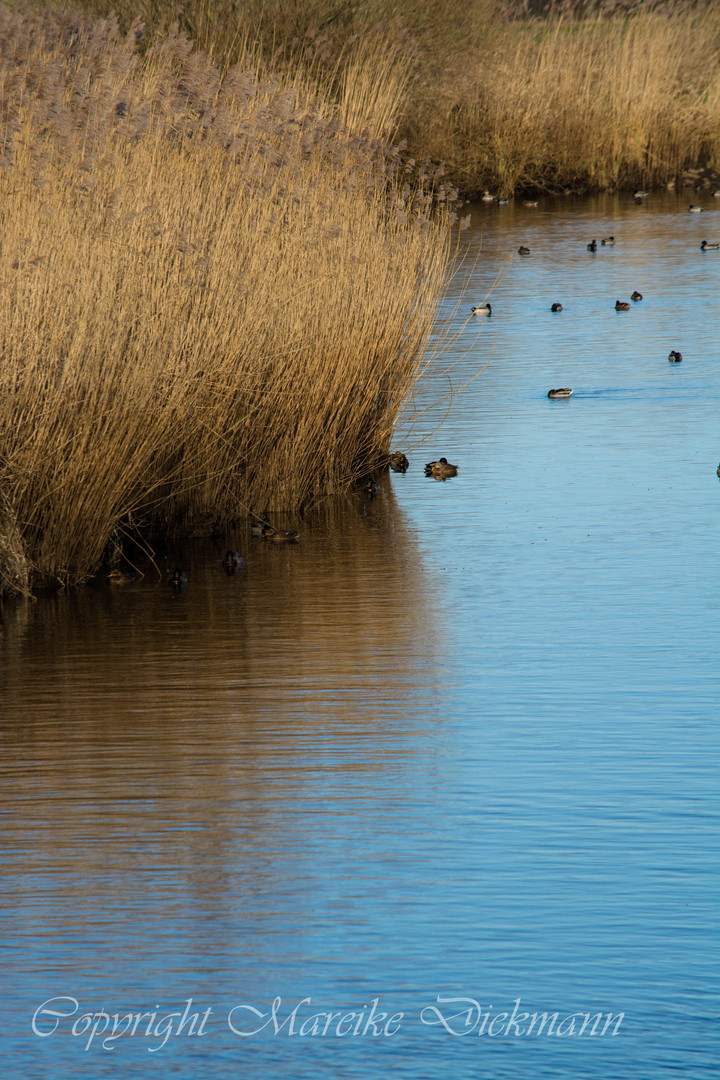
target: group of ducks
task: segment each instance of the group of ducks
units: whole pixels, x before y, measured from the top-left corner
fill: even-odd
[[[564,387],[550,389],[547,396],[552,399],[569,398],[573,393],[572,388]],[[491,303],[487,302],[481,305],[476,305],[471,308],[471,316],[492,316]],[[720,242],[707,243],[704,239],[700,246],[700,251],[720,250]],[[443,458],[438,462],[430,463],[426,467],[426,475],[437,475],[433,470],[435,466],[443,464],[452,470],[454,466],[448,466]],[[631,306],[629,301],[615,300],[615,311],[629,311]],[[682,362],[682,354],[675,350],[671,350],[667,360],[672,363]],[[615,245],[615,237],[611,235],[600,240],[601,247],[610,247]],[[636,191],[633,196],[638,203],[648,197],[648,193],[643,191]],[[518,254],[523,257],[531,255],[530,248],[522,244],[518,249]],[[598,250],[598,243],[596,239],[592,239],[587,245],[587,250],[594,253]],[[643,295],[636,289],[631,295],[630,300],[637,303],[643,299]],[[551,304],[551,312],[556,313],[562,312],[563,306],[559,301]],[[495,201],[493,196],[486,192],[483,201]],[[447,475],[456,475],[456,471]],[[691,206],[690,210],[699,209]]]

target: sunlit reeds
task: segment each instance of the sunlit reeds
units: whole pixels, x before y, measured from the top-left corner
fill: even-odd
[[[685,168],[699,164],[720,168],[720,12],[708,6],[699,11],[679,6],[658,11],[636,10],[634,14],[580,19],[555,15],[542,20],[511,21],[493,20],[480,27],[430,82],[418,81],[407,118],[412,143],[420,142],[431,154],[447,162],[450,175],[468,193],[489,187],[503,195],[521,189],[560,191],[600,190],[641,184],[650,187],[674,181]]]
[[[3,96],[0,102],[0,482],[34,580],[79,581],[96,570],[109,539],[127,529],[207,531],[254,507],[293,509],[345,488],[386,456],[395,418],[420,369],[448,261],[446,193],[426,194],[422,169],[407,175],[399,153],[373,137],[373,115],[387,125],[392,111],[376,92],[365,129],[357,108],[352,130],[306,84],[251,65],[248,57],[222,77],[205,56],[176,34],[163,38],[139,60],[135,29],[123,38],[112,21],[101,25],[46,17],[24,22],[3,14]]]

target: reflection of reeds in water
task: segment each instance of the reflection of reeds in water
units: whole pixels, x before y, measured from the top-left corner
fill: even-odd
[[[375,712],[374,702],[414,696],[408,677],[426,665],[437,642],[431,584],[423,572],[417,545],[393,499],[390,482],[385,480],[379,497],[369,500],[359,491],[340,503],[330,504],[305,517],[300,544],[275,546],[241,532],[172,549],[164,557],[169,568],[180,564],[188,571],[188,587],[177,595],[151,567],[144,577],[118,591],[101,579],[79,592],[43,594],[37,603],[14,602],[6,605],[4,708],[7,714],[46,714],[59,720],[105,718],[126,724],[137,715],[158,717],[160,721],[244,714],[275,719],[303,715],[310,725],[322,709],[345,708],[334,695],[334,687],[353,687],[361,725]],[[240,547],[246,566],[229,578],[221,565],[228,543]],[[26,679],[37,686],[37,702],[27,698]],[[188,700],[189,686],[203,690]]]
[[[261,540],[242,542],[247,567],[229,579],[220,565],[226,538],[213,549],[208,540],[183,551],[191,581],[179,598],[163,582],[144,581],[120,591],[98,583],[82,590],[51,594],[35,603],[19,600],[6,606],[1,710],[7,721],[6,762],[22,758],[35,782],[38,768],[63,779],[63,811],[56,816],[66,844],[76,828],[85,839],[133,813],[125,804],[129,790],[143,793],[185,818],[189,810],[200,821],[206,807],[213,823],[246,798],[253,814],[272,816],[295,786],[320,766],[339,785],[381,774],[417,751],[413,733],[422,728],[437,697],[435,656],[443,634],[437,628],[433,595],[412,536],[384,483],[382,494],[368,504],[359,493],[342,506],[312,515],[300,544],[287,548],[270,547]],[[61,840],[47,820],[42,832],[49,845]],[[101,815],[89,809],[97,800]],[[171,841],[164,855],[174,857]]]
[[[72,583],[93,572],[116,525],[208,530],[254,506],[291,509],[341,490],[386,454],[397,411],[418,372],[447,265],[447,233],[432,220],[421,178],[406,184],[400,155],[365,133],[347,130],[306,85],[253,67],[249,57],[223,77],[180,36],[162,38],[139,63],[134,32],[122,39],[114,28],[40,16],[26,22],[2,10],[4,166],[0,174],[0,477],[34,575]],[[376,87],[398,88],[393,66],[377,56]],[[385,102],[382,124],[390,124],[392,111]]]

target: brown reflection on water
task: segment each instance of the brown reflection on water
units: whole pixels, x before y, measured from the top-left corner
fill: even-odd
[[[24,868],[64,874],[63,895],[77,897],[136,870],[193,866],[192,889],[202,893],[211,880],[216,894],[230,848],[261,862],[266,875],[290,876],[296,855],[286,852],[282,867],[263,856],[305,825],[293,821],[294,800],[309,798],[313,786],[331,794],[338,815],[377,791],[379,776],[416,752],[411,735],[425,719],[436,673],[432,658],[438,649],[432,590],[420,564],[415,542],[385,480],[381,495],[369,502],[359,494],[341,508],[303,521],[301,542],[293,546],[271,545],[242,532],[215,543],[203,541],[169,552],[162,571],[181,564],[188,572],[189,586],[177,594],[151,571],[138,583],[113,589],[102,580],[85,589],[6,606],[2,613],[2,809],[8,813],[8,851],[33,851]],[[241,550],[246,567],[229,578],[220,564],[226,547]]]

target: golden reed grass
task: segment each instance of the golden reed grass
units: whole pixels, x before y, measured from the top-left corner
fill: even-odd
[[[420,371],[449,260],[449,193],[403,163],[399,152],[373,136],[372,120],[346,90],[344,116],[355,116],[352,130],[304,84],[244,59],[223,75],[180,34],[165,35],[139,57],[137,26],[121,37],[115,24],[43,15],[22,19],[0,8],[0,465],[4,534],[20,537],[27,581],[79,582],[97,570],[108,542],[128,530],[207,531],[254,508],[298,509],[342,489],[385,459],[396,416]],[[360,89],[377,113],[375,134],[395,120],[378,87],[397,89],[397,64],[376,51],[374,93]],[[3,569],[5,587],[12,585],[7,552]]]
[[[449,176],[469,195],[489,188],[503,195],[519,190],[562,192],[658,186],[674,182],[685,169],[699,165],[720,170],[720,11],[715,4],[692,10],[677,4],[652,11],[640,4],[634,14],[621,13],[616,17],[573,18],[556,15],[540,20],[493,21],[479,26],[429,83],[419,80],[406,122],[412,145],[420,141],[430,154],[447,162]]]
[[[220,66],[231,63],[248,38],[294,69],[302,63],[326,92],[339,97],[347,81],[365,80],[372,67],[360,64],[360,43],[381,37],[410,75],[399,80],[394,101],[400,133],[415,156],[444,162],[449,178],[469,197],[487,188],[504,195],[519,190],[562,192],[665,185],[679,177],[684,169],[701,165],[720,171],[720,8],[714,0],[477,0],[460,5],[454,0],[395,0],[391,9],[385,0],[307,0],[302,5],[290,0],[197,0],[174,9],[183,29],[211,53]],[[169,9],[163,0],[76,0],[81,6],[102,14],[117,10],[124,26],[140,16],[151,31],[162,26]]]

